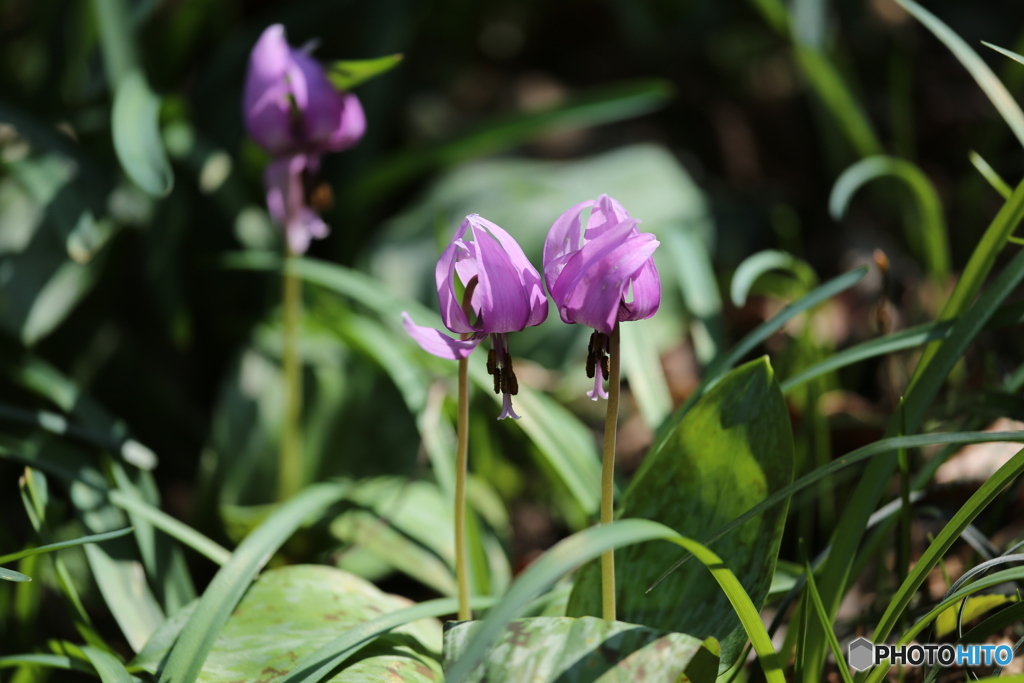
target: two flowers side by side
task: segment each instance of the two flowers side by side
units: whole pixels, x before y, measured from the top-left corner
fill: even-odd
[[[607,397],[603,384],[608,375],[607,360],[609,337],[618,323],[652,317],[660,306],[661,286],[653,254],[659,244],[654,235],[638,231],[639,221],[630,217],[620,203],[606,195],[573,206],[552,224],[543,249],[543,279],[563,322],[593,327],[586,372],[596,380],[594,388],[588,395],[594,400]],[[508,345],[508,334],[543,323],[547,316],[547,302],[538,271],[531,265],[520,246],[504,229],[473,213],[463,221],[437,263],[435,278],[442,321],[448,330],[461,336],[457,340],[438,330],[414,324],[407,313],[402,315],[405,328],[423,349],[441,358],[463,360],[486,336],[492,338],[487,370],[493,375],[495,392],[503,394],[503,408],[498,419],[517,418],[510,401],[518,389]],[[457,297],[456,276],[464,289],[463,301]],[[585,227],[581,218],[587,209],[591,211]]]

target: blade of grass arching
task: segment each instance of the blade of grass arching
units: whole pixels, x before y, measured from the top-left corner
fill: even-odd
[[[206,590],[168,655],[168,659],[159,679],[162,683],[194,683],[219,631],[227,621],[238,602],[255,576],[282,544],[309,518],[320,514],[344,497],[347,487],[341,484],[318,484],[308,487],[282,505],[242,541],[227,564],[218,572]]]
[[[102,683],[130,683],[134,680],[122,663],[110,653],[88,646],[83,646],[81,649],[93,666]]]
[[[925,551],[901,586],[893,596],[874,633],[875,642],[884,642],[928,574],[969,523],[975,519],[995,498],[1005,486],[1018,477],[1024,470],[1024,451],[1023,449],[996,471],[970,498],[956,513]]]
[[[937,17],[912,0],[895,0],[904,8],[946,45],[946,46],[969,72],[1001,115],[1020,142],[1024,145],[1024,113],[1011,94],[991,69],[965,41]]]
[[[454,598],[443,598],[422,602],[412,607],[388,613],[359,625],[344,632],[336,639],[298,661],[290,672],[276,683],[298,683],[302,681],[316,681],[325,680],[328,674],[363,647],[379,636],[391,630],[420,619],[433,618],[456,612],[458,608],[458,600]],[[471,607],[475,610],[487,609],[498,601],[492,597],[476,596],[471,599]]]
[[[924,615],[896,641],[895,645],[907,645],[936,620],[944,611],[953,606],[957,606],[962,600],[985,589],[997,586],[1003,583],[1021,581],[1024,577],[1024,568],[1014,568],[995,573],[979,580],[959,590],[942,600]],[[889,661],[885,661],[874,668],[859,675],[856,680],[865,680],[865,683],[882,683],[890,667]],[[1007,680],[1000,677],[1000,681]]]
[[[447,683],[460,683],[478,664],[509,622],[520,614],[530,602],[570,571],[612,549],[641,542],[662,539],[678,544],[705,564],[729,599],[757,653],[769,683],[783,683],[785,679],[777,660],[774,648],[756,609],[736,577],[713,552],[701,544],[680,535],[670,528],[650,520],[626,519],[587,529],[562,540],[538,558],[519,576],[499,603],[493,607],[465,649],[463,656],[446,674]]]
[[[906,430],[911,433],[917,431],[927,411],[950,371],[960,359],[999,306],[1024,278],[1024,252],[1020,252],[1007,266],[963,316],[955,322],[949,337],[941,344],[924,371],[920,362],[917,369],[918,381],[907,389],[905,402]],[[832,536],[831,551],[823,569],[820,586],[823,600],[831,616],[836,613],[850,577],[850,572],[868,521],[896,467],[895,457],[887,456],[872,461],[863,474]],[[824,642],[813,637],[810,647],[814,657],[805,683],[817,683],[816,675],[821,672],[824,662]],[[897,423],[894,418],[885,434],[890,435],[897,431]]]
[[[90,543],[96,543],[130,534],[134,530],[130,527],[127,528],[104,533],[90,535],[66,541],[58,542],[5,555],[0,556],[0,564],[12,562],[32,555],[43,554]]]
[[[408,149],[383,160],[363,174],[346,192],[346,196],[358,204],[368,203],[401,185],[430,170],[497,153],[517,146],[555,130],[574,130],[636,117],[661,108],[672,97],[673,87],[669,81],[648,79],[595,88],[569,98],[564,102],[544,111],[516,114],[491,122],[453,141],[419,149]]]
[[[850,271],[828,281],[798,300],[788,305],[771,318],[760,325],[743,338],[731,351],[718,357],[707,369],[702,382],[686,402],[661,424],[649,454],[657,453],[670,437],[674,428],[697,400],[739,361],[774,333],[781,329],[794,317],[854,286],[866,275],[869,269],[867,265]]]
[[[1024,64],[1024,56],[1010,50],[992,44],[985,41],[981,41],[983,45],[1002,54],[1007,57],[1021,64]]]
[[[816,585],[810,564],[805,555],[804,562],[807,591],[804,595],[808,597],[821,623],[826,625],[824,629],[826,638],[836,662],[839,673],[845,683],[854,683],[851,675],[829,617],[826,612]]]
[[[219,565],[225,565],[231,558],[232,553],[201,533],[164,512],[135,497],[118,490],[110,490],[107,495],[112,504],[146,521]]]
[[[770,250],[763,250],[750,256],[740,263],[732,277],[730,285],[730,297],[733,305],[739,308],[743,307],[752,288],[760,276],[772,270],[782,270],[787,271],[809,291],[819,284],[817,276],[813,269],[804,261],[784,251]]]
[[[822,479],[831,476],[848,467],[882,455],[891,454],[902,448],[915,448],[932,445],[1004,442],[1024,443],[1024,432],[973,432],[942,433],[885,438],[857,449],[807,474],[781,489],[702,540],[705,545],[712,545],[716,540],[772,507],[789,499],[797,493],[812,486]],[[678,561],[647,590],[653,590],[663,578],[689,559],[688,554]]]
[[[941,201],[932,182],[917,165],[906,160],[888,156],[872,156],[863,159],[846,169],[835,182],[830,198],[829,205],[831,216],[838,221],[844,215],[852,197],[864,184],[879,178],[889,176],[902,180],[910,190],[915,201],[919,222],[919,226],[909,226],[907,230],[907,240],[920,259],[925,263],[930,274],[935,277],[944,279],[950,272],[950,260],[947,229]]]
[[[1005,200],[1009,199],[1013,191],[1011,187],[991,166],[980,154],[973,150],[969,154],[970,161],[983,177]]]

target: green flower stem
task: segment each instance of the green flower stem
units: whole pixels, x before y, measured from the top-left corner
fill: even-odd
[[[459,360],[457,438],[455,496],[455,536],[456,576],[459,608],[457,617],[461,621],[472,620],[468,575],[468,559],[466,547],[466,481],[468,469],[469,395],[468,358]],[[462,308],[467,320],[472,320],[473,313],[471,303],[478,280],[474,276],[467,285],[462,300]],[[461,339],[465,340],[470,335],[462,333]]]
[[[466,546],[466,482],[468,466],[469,388],[468,373],[468,358],[459,360],[458,389],[458,411],[457,434],[458,441],[456,459],[455,510],[455,534],[456,576],[458,591],[458,617],[460,621],[472,620],[472,613],[469,602],[468,565]]]
[[[608,396],[602,464],[602,485],[600,515],[601,525],[609,524],[613,521],[614,501],[614,467],[620,386],[620,331],[617,322],[609,338],[609,379]],[[614,549],[601,554],[603,618],[610,621],[616,621],[616,607]]]
[[[279,499],[286,500],[295,495],[301,487],[303,450],[301,424],[302,400],[302,370],[298,347],[302,310],[302,291],[301,280],[290,266],[295,257],[289,250],[286,256],[283,280],[283,361],[285,400],[285,411],[280,446]]]

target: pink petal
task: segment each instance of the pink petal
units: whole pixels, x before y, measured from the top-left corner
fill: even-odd
[[[602,194],[596,200],[588,221],[584,236],[585,242],[594,239],[621,222],[630,218],[629,214],[620,203],[606,194]]]
[[[543,253],[543,265],[545,281],[550,292],[561,270],[570,255],[579,250],[582,230],[581,213],[587,208],[593,206],[594,200],[589,200],[577,204],[561,215],[554,223],[546,236]]]
[[[588,272],[593,268],[613,250],[628,241],[635,228],[636,221],[631,219],[619,224],[593,240],[588,241],[567,260],[561,272],[555,281],[548,280],[550,292],[555,305],[562,308],[584,277],[588,277]]]
[[[289,47],[286,40],[284,27],[279,23],[266,28],[251,51],[243,98],[243,111],[246,127],[255,141],[273,154],[286,153],[294,147],[289,99],[290,89],[286,76],[291,63]]]
[[[659,244],[650,233],[631,238],[608,253],[593,267],[585,271],[565,305],[567,316],[576,322],[584,324],[606,334],[610,334],[618,318],[621,301],[630,281],[649,259]]]
[[[433,328],[416,325],[407,313],[403,312],[403,324],[407,332],[425,351],[439,357],[451,360],[460,360],[467,357],[486,335],[480,334],[466,340],[456,340]]]
[[[454,234],[452,239],[438,260],[435,270],[435,281],[440,307],[441,318],[445,326],[454,333],[473,333],[478,331],[470,323],[462,309],[461,304],[456,295],[454,283],[456,265],[460,250],[464,253],[465,249],[461,241],[470,225],[469,220],[464,220]]]
[[[637,273],[632,281],[633,298],[632,302],[623,302],[618,317],[619,321],[633,321],[651,318],[660,307],[661,291],[660,277],[653,259],[649,259]]]
[[[483,331],[489,333],[504,333],[524,329],[530,316],[529,299],[518,271],[510,256],[501,246],[498,241],[485,230],[478,228],[470,222],[474,237],[473,245],[478,259],[478,290],[481,294],[480,307]]]
[[[540,275],[527,258],[520,246],[512,236],[499,226],[477,214],[472,214],[466,218],[475,226],[487,231],[498,241],[518,272],[520,279],[527,294],[529,313],[525,326],[533,326],[541,324],[546,318],[548,313],[547,297],[544,292]]]

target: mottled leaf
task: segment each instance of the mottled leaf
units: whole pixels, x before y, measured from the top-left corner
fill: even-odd
[[[498,683],[528,681],[536,683],[624,683],[632,681],[673,683],[680,680],[696,683],[715,681],[718,671],[718,643],[711,638],[705,641],[680,633],[668,633],[637,625],[594,618],[537,617],[512,621],[485,660],[465,680],[471,682]],[[459,658],[480,622],[449,622],[444,635],[444,669]]]
[[[300,659],[326,644],[351,627],[386,613],[407,607],[413,603],[405,599],[383,593],[372,584],[356,576],[330,567],[313,565],[295,565],[267,571],[251,586],[218,635],[198,677],[200,683],[225,683],[241,681],[272,683],[284,677]],[[328,680],[335,683],[391,680],[414,681],[441,681],[439,666],[434,658],[440,648],[441,628],[437,620],[424,620],[396,629],[361,651],[360,658]],[[154,674],[160,669],[169,649],[194,608],[190,605],[165,623],[153,636],[132,664]]]
[[[793,475],[793,442],[787,407],[766,357],[734,369],[690,410],[660,451],[648,458],[620,501],[620,517],[649,519],[661,522],[687,537],[702,539],[791,482]],[[698,562],[685,563],[648,594],[647,589],[682,555],[658,543],[644,543],[616,550],[618,615],[621,619],[655,628],[720,639],[723,670],[735,662],[746,639],[739,621],[711,574]],[[780,504],[716,541],[713,548],[733,571],[758,609],[764,603],[772,580],[788,504]],[[592,562],[579,571],[567,612],[571,616],[601,614],[600,568]]]

